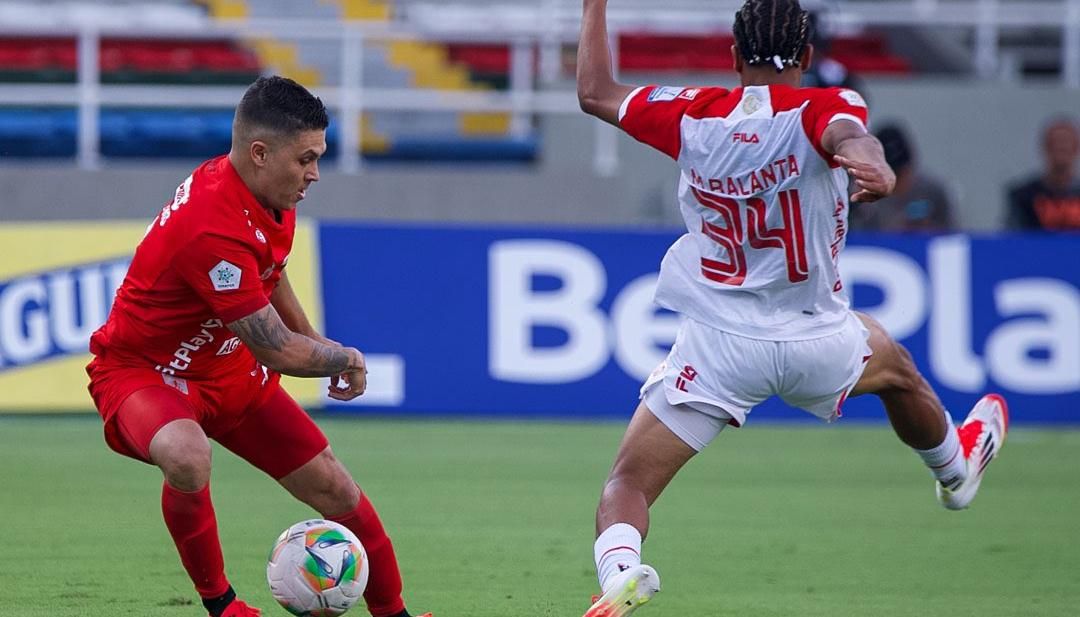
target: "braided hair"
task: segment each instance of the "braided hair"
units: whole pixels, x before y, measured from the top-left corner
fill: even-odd
[[[778,73],[789,67],[798,66],[809,37],[809,15],[800,6],[798,0],[746,0],[735,16],[733,31],[739,52],[745,63],[751,66],[773,65]]]

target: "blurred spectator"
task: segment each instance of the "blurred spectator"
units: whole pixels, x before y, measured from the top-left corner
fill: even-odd
[[[1076,173],[1076,163],[1080,153],[1080,130],[1071,119],[1062,117],[1051,121],[1044,130],[1042,139],[1045,167],[1042,173],[1010,187],[1008,191],[1006,228],[1013,229],[1080,230],[1080,180]]]
[[[866,98],[864,88],[860,80],[841,63],[829,56],[830,46],[830,38],[821,25],[820,13],[810,10],[808,22],[810,33],[810,41],[814,48],[814,52],[810,69],[802,74],[802,87],[842,87],[856,90]]]
[[[899,126],[890,124],[882,127],[874,134],[882,143],[887,163],[894,169],[897,180],[893,194],[876,202],[853,204],[851,215],[852,227],[858,229],[899,232],[912,231],[948,231],[954,228],[953,210],[946,188],[941,181],[922,172],[918,167],[914,151],[909,138]]]

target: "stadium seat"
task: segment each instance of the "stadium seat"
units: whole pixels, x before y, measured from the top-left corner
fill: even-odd
[[[232,110],[107,108],[102,110],[100,121],[101,154],[106,157],[123,158],[177,159],[199,161],[228,152],[231,142]],[[0,159],[73,157],[77,151],[78,111],[72,108],[0,108]],[[338,152],[337,123],[332,119],[327,134],[328,149],[323,161],[335,161]]]
[[[630,71],[729,71],[733,68],[729,50],[735,39],[729,34],[699,35],[660,35],[644,34],[625,34],[620,37],[620,69]],[[838,37],[831,42],[830,56],[854,71],[865,73],[908,73],[911,69],[910,64],[889,51],[883,38],[873,33],[849,37]]]
[[[0,110],[0,159],[74,157],[76,150],[77,114],[75,109],[59,108],[42,108],[26,109],[4,108]]]
[[[105,38],[101,44],[101,76],[104,83],[244,84],[255,80],[262,68],[254,54],[230,41],[167,39],[148,40]],[[0,82],[71,82],[75,80],[77,61],[76,41],[71,38],[0,37]]]
[[[76,64],[74,39],[50,37],[0,37],[0,82],[74,82]]]
[[[106,157],[183,158],[205,159],[228,151],[231,141],[232,110],[163,110],[107,109],[102,111],[101,124],[101,152]]]
[[[538,148],[538,141],[535,135],[516,139],[512,138],[468,139],[454,134],[441,137],[428,135],[420,137],[397,137],[391,142],[387,151],[376,154],[365,154],[365,160],[376,163],[383,162],[481,163],[490,163],[494,164],[531,162],[535,160]]]

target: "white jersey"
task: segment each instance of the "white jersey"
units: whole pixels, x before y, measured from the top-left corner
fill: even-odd
[[[866,128],[867,107],[857,92],[841,89],[796,88],[774,85],[734,89],[647,87],[632,91],[620,109],[620,124],[627,133],[676,159],[680,168],[679,205],[688,231],[666,252],[655,297],[658,304],[717,329],[752,338],[772,340],[800,340],[830,335],[843,328],[848,310],[836,264],[846,239],[848,206],[847,175],[821,147],[821,137],[828,124],[847,119]]]

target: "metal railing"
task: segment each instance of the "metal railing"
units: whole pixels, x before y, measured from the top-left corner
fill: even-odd
[[[340,119],[358,118],[364,111],[440,111],[504,112],[512,114],[511,134],[519,136],[527,132],[531,114],[580,114],[575,92],[567,89],[543,89],[560,77],[562,45],[577,39],[580,3],[567,0],[542,0],[538,3],[513,5],[513,10],[487,11],[488,19],[468,24],[446,18],[435,25],[421,15],[422,2],[403,2],[399,12],[405,20],[382,24],[289,20],[249,20],[210,24],[196,30],[167,27],[138,29],[89,26],[61,28],[16,28],[0,25],[0,35],[75,36],[78,42],[77,82],[73,84],[0,84],[0,105],[62,105],[79,107],[77,165],[89,170],[100,166],[100,134],[97,119],[102,106],[183,107],[232,108],[242,95],[243,87],[225,86],[112,85],[100,83],[99,62],[101,37],[281,39],[336,41],[341,47],[339,85],[314,89]],[[923,24],[965,26],[975,29],[977,69],[980,75],[993,75],[998,65],[998,37],[1003,28],[1017,26],[1062,27],[1063,81],[1070,88],[1080,88],[1080,0],[1003,2],[998,0],[914,0],[910,2],[879,1],[843,2],[828,18],[839,25]],[[507,91],[460,91],[364,86],[363,61],[366,41],[423,40],[507,43],[511,48],[510,86]],[[619,56],[615,41],[620,31],[712,31],[729,28],[737,4],[682,2],[675,19],[671,10],[643,0],[621,0],[609,9],[613,54]],[[607,177],[617,172],[616,129],[596,122],[593,162],[594,172]],[[362,167],[360,129],[340,130],[340,171],[356,174]],[[539,51],[539,75],[532,58]],[[525,10],[524,19],[514,15],[517,9]],[[360,124],[343,120],[342,128]]]

